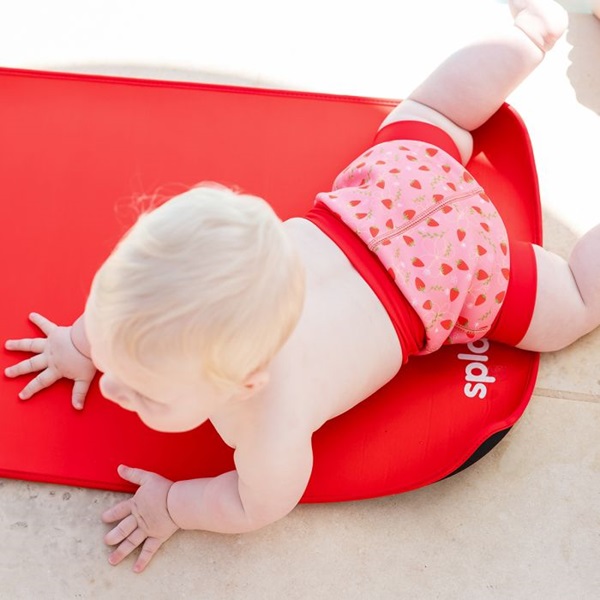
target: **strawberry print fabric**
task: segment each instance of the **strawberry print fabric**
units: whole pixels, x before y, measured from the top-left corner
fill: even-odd
[[[501,218],[483,189],[461,164],[441,149],[425,142],[395,140],[375,145],[350,164],[336,179],[331,192],[318,194],[316,200],[325,205],[356,233],[387,269],[390,276],[422,320],[426,334],[426,343],[420,354],[433,352],[444,344],[469,342],[486,335],[499,312],[507,290],[510,271],[508,236]]]

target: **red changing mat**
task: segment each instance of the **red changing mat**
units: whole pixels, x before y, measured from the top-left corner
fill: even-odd
[[[93,274],[135,217],[135,197],[156,192],[171,196],[202,180],[218,181],[266,198],[283,218],[302,215],[309,209],[317,192],[330,189],[334,176],[370,145],[374,132],[396,101],[208,85],[60,74],[0,69],[0,253],[2,257],[0,331],[3,339],[40,335],[26,317],[33,310],[60,324],[69,324],[81,313]],[[411,359],[394,380],[359,406],[328,423],[313,436],[314,468],[303,502],[350,500],[403,492],[437,481],[456,470],[491,436],[508,428],[519,418],[532,395],[539,355],[481,341],[470,347],[446,347],[434,355]],[[232,453],[208,423],[184,434],[164,434],[148,430],[136,416],[103,399],[94,384],[83,413],[70,407],[70,382],[62,381],[23,404],[17,397],[27,378],[12,379],[0,379],[0,476],[116,490],[134,489],[116,475],[116,465],[123,463],[153,471],[175,480],[214,475],[233,468]],[[469,167],[497,204],[512,237],[541,243],[541,216],[535,168],[527,131],[513,109],[506,105],[475,134],[476,149]],[[18,361],[19,355],[2,350],[2,369]]]

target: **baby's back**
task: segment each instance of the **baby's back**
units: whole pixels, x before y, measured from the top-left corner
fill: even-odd
[[[379,300],[338,247],[314,225],[305,219],[291,219],[284,225],[297,246],[306,269],[306,299],[301,318],[294,332],[272,364],[273,389],[288,390],[294,402],[301,401],[315,430],[328,420],[348,410],[383,386],[397,373],[402,363],[402,353],[395,329],[386,311]]]

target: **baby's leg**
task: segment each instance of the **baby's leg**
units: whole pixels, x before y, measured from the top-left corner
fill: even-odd
[[[395,121],[414,120],[430,122],[445,130],[454,140],[461,154],[463,163],[468,162],[472,151],[472,139],[469,132],[483,124],[497,111],[507,97],[535,68],[542,60],[546,51],[550,49],[566,29],[567,13],[553,0],[509,0],[515,24],[494,38],[465,47],[449,57],[386,118],[381,127]]]
[[[553,351],[565,347],[600,325],[600,264],[598,260],[600,253],[600,224],[587,233],[576,243],[568,262],[554,254],[534,245],[537,267],[537,288],[534,312],[530,326],[522,341],[518,344],[519,348],[536,351]]]

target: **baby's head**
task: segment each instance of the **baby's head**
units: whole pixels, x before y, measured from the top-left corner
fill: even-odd
[[[86,319],[92,350],[97,349],[112,369],[99,365],[106,373],[122,366],[123,372],[116,379],[131,387],[129,371],[136,371],[135,381],[149,381],[161,373],[163,379],[172,378],[172,387],[184,383],[190,396],[196,385],[199,393],[206,394],[207,385],[222,397],[239,397],[251,393],[255,387],[257,373],[265,373],[267,366],[291,333],[300,316],[304,295],[304,274],[298,255],[281,222],[267,203],[256,197],[238,194],[221,186],[203,185],[177,196],[150,212],[143,214],[119,243],[95,276],[86,310]],[[156,428],[173,430],[183,428],[174,423]],[[199,410],[191,420],[211,416]],[[151,426],[138,409],[130,404],[124,407],[134,410]],[[200,423],[189,423],[188,429]]]

